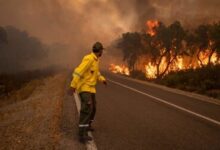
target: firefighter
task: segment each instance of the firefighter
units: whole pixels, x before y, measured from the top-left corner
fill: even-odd
[[[71,95],[76,92],[79,94],[81,103],[80,117],[79,120],[79,138],[80,142],[84,142],[92,140],[92,138],[88,135],[88,131],[92,131],[94,130],[91,125],[94,119],[96,111],[96,99],[95,97],[96,89],[95,87],[97,83],[97,81],[101,81],[103,84],[107,85],[106,79],[102,76],[99,70],[99,57],[101,57],[103,52],[103,45],[99,42],[97,42],[93,45],[92,49],[92,53],[85,56],[82,61],[80,65],[74,70],[73,75],[73,79],[72,79],[70,87],[69,92]]]

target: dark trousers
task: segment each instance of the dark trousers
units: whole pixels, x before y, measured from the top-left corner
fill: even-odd
[[[87,130],[88,127],[92,125],[90,124],[93,122],[96,112],[96,102],[95,93],[86,92],[83,92],[79,93],[79,94],[81,102],[81,106],[79,122],[79,136],[84,136],[88,135]]]

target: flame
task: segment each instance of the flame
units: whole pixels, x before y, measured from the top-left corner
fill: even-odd
[[[206,50],[204,51],[203,51],[199,53],[199,57],[203,64],[206,65],[207,65],[209,60],[209,56],[211,52],[211,50]],[[218,61],[217,63],[218,59],[216,51],[214,54],[213,52],[212,58],[211,56],[210,62],[215,65],[219,63]],[[198,62],[201,67],[201,63],[199,60]]]
[[[148,20],[146,23],[147,29],[147,33],[151,35],[152,36],[154,36],[156,34],[155,29],[159,24],[159,22],[155,20]]]
[[[139,57],[136,65],[136,69],[145,73],[146,78],[150,79],[154,79],[157,78],[157,75],[160,74],[165,71],[167,64],[166,58],[164,57],[162,58],[161,63],[158,69],[156,64],[150,61],[150,59],[146,56],[143,56]],[[177,56],[175,60],[171,63],[168,69],[165,73],[166,74],[167,74],[172,71],[177,71],[189,69],[195,69],[201,67],[201,66],[200,62],[197,62],[195,58],[191,58],[190,56]],[[119,65],[111,64],[109,68],[110,71],[114,73],[121,74],[129,76],[130,74],[129,68],[124,65]],[[210,56],[211,52],[210,50],[206,50],[208,51],[201,52],[199,56],[199,57],[204,65],[207,65],[208,63],[208,57]],[[220,59],[219,61],[216,51],[212,56],[210,60],[210,62],[214,64],[214,65],[219,64],[220,64]]]
[[[176,70],[180,70],[185,69],[183,62],[183,57],[177,56],[177,61],[175,62],[176,64]]]
[[[160,62],[159,66],[156,65],[157,61],[156,59],[156,62],[152,62],[150,56],[148,55],[144,55],[138,56],[138,58],[136,62],[131,70],[135,70],[143,72],[145,74],[146,78],[150,78],[151,79],[159,77],[157,76],[165,75],[172,71],[174,72],[177,71],[189,69],[195,69],[205,65],[208,65],[209,62],[215,65],[220,64],[220,60],[218,54],[215,52],[212,54],[212,52],[213,51],[209,49],[200,52],[198,57],[197,58],[197,53],[193,56],[178,56],[174,59],[175,58],[171,58],[172,62],[169,62],[171,60],[167,60],[166,56],[162,55],[164,54],[166,50],[165,48],[161,48],[160,51],[160,56],[162,56],[162,60],[160,60]],[[111,64],[109,70],[113,72],[113,73],[117,73],[126,75],[130,76],[130,71],[128,67],[125,66],[127,65],[119,65]],[[149,20],[147,21],[146,22],[146,26],[147,28],[146,33],[152,36],[156,35],[156,29],[159,25],[159,21],[155,20]],[[210,48],[212,47],[213,43],[210,39],[209,44]],[[156,43],[157,45],[155,46],[161,47],[160,43]],[[209,61],[209,58],[211,54],[212,56]],[[175,57],[172,53],[171,56]],[[167,66],[168,64],[169,63],[169,66]]]
[[[199,56],[199,61],[195,54],[193,57],[189,56],[177,56],[169,65],[168,70],[167,67],[167,62],[168,64],[166,57],[163,57],[159,66],[156,65],[157,62],[151,62],[151,58],[148,57],[150,56],[144,55],[138,56],[138,59],[133,69],[145,73],[146,78],[153,79],[158,77],[158,75],[163,75],[167,74],[172,71],[177,71],[189,69],[195,69],[205,65],[208,65],[209,61],[209,57],[211,54],[210,63],[215,64],[213,65],[220,64],[220,59],[218,58],[218,54],[215,52],[212,54],[212,51],[209,49],[200,52],[198,58]],[[119,65],[111,64],[109,70],[113,72],[113,73],[117,73],[127,75],[129,76],[130,74],[129,68],[124,65]],[[159,21],[155,20],[147,20],[146,23],[147,31],[145,32],[151,36],[153,36],[157,33],[155,29],[159,26]],[[161,49],[160,52],[161,57],[162,55],[166,49]],[[209,41],[209,46],[213,45],[213,41]],[[173,59],[172,57],[171,60]]]
[[[169,69],[169,71],[177,71],[187,69],[187,66],[184,65],[184,58],[181,56],[177,56],[176,60],[172,63]]]
[[[211,58],[211,61],[214,65],[219,64],[220,64],[220,59],[218,62],[218,58],[217,53],[214,53]]]
[[[150,62],[146,65],[145,66],[145,70],[146,70],[145,74],[146,78],[150,78],[151,79],[156,78],[157,69],[155,65],[154,65]]]
[[[186,60],[188,59],[183,59],[185,58],[181,56],[177,56],[176,60],[171,64],[170,64],[169,68],[165,74],[167,74],[172,71],[176,71],[189,69],[191,68],[195,69],[201,66],[199,65],[201,64],[197,65],[192,63],[187,63]],[[157,72],[157,66],[152,64],[150,61],[146,66],[145,64],[145,71],[146,77],[152,79],[152,78],[156,78]],[[204,52],[200,54],[200,59],[201,59],[203,64],[207,65],[208,63],[208,57],[210,53],[210,49],[209,51]],[[211,58],[210,62],[214,64],[214,65],[219,64],[220,64],[220,60],[218,60],[217,53],[213,53],[212,57]],[[166,59],[162,59],[162,62],[159,67],[159,74],[163,72],[166,67],[167,64]]]
[[[130,75],[130,71],[129,71],[128,67],[127,67],[124,65],[120,65],[110,64],[109,70],[112,71],[112,72],[118,74],[116,73],[123,74],[129,76]]]

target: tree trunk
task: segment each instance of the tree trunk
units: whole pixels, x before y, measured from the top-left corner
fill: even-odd
[[[160,74],[160,67],[163,56],[160,56],[158,64],[157,62],[156,65],[157,69],[156,78],[159,78]]]
[[[177,55],[176,53],[173,58],[169,60],[165,69],[161,74],[161,77],[163,77],[165,73],[166,73],[169,68],[170,64],[176,59]]]
[[[211,50],[211,52],[209,56],[208,63],[208,65],[211,65],[211,59],[215,51],[216,50]]]
[[[161,78],[160,67],[163,57],[167,55],[165,54],[169,51],[166,51],[160,56],[159,61],[156,65],[157,67],[157,73],[156,77],[159,78]]]
[[[200,49],[197,54],[197,58],[200,63],[201,66],[204,67],[204,65],[202,61],[199,56],[199,55],[201,51]]]

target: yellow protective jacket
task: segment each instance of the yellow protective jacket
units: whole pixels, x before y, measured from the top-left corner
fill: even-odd
[[[97,80],[102,81],[102,82],[106,80],[105,79],[100,73],[99,68],[99,61],[97,57],[94,53],[92,53],[90,54],[85,56],[82,61],[80,65],[74,70],[73,75],[73,79],[71,83],[71,87],[76,88],[76,89],[78,93],[83,92],[85,92],[96,93],[96,89],[95,87],[97,83]]]

